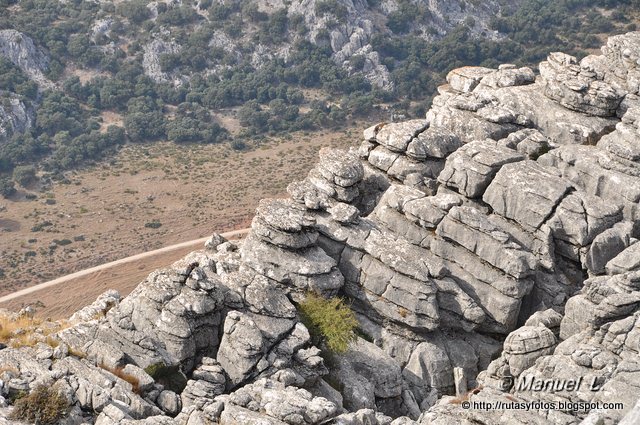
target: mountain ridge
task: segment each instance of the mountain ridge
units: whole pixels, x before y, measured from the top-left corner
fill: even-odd
[[[556,52],[540,65],[540,76],[528,68],[505,65],[495,69],[471,67],[452,70],[424,119],[377,124],[365,130],[359,149],[324,149],[306,178],[288,185],[289,199],[265,199],[258,205],[248,238],[236,244],[214,234],[202,249],[168,267],[154,272],[125,299],[112,290],[69,318],[69,327],[45,334],[46,323],[33,332],[33,346],[0,348],[2,396],[47,385],[62,393],[72,407],[66,423],[127,424],[394,424],[633,423],[638,419],[640,309],[638,235],[640,188],[638,137],[640,32],[610,37],[601,54],[580,59]],[[302,323],[300,307],[311,291],[330,299],[338,295],[348,300],[360,327],[347,352],[330,352],[312,328]],[[566,386],[555,391],[531,391],[517,384],[520,379],[566,382],[580,378],[597,383],[597,391],[576,391]],[[548,406],[542,409],[502,410],[490,406]],[[9,337],[10,345],[24,338],[24,332]]]

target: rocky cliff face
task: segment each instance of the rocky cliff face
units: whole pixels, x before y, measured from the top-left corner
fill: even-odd
[[[48,59],[46,55],[35,46],[32,39],[26,35],[14,30],[8,29],[6,30],[0,30],[0,56],[4,57],[20,68],[24,73],[41,86],[46,88],[50,88],[54,85],[48,80],[44,74],[48,66]]]
[[[34,45],[33,40],[26,35],[14,30],[0,30],[0,56],[6,59],[19,68],[42,89],[52,88],[53,84],[44,74],[48,65],[48,57]],[[4,99],[0,107],[0,146],[14,133],[22,134],[33,125],[35,114],[31,103],[15,93],[8,91],[0,90],[0,96]]]
[[[14,94],[0,91],[0,95],[6,96],[6,102],[2,105],[0,105],[0,143],[15,133],[23,133],[32,126],[34,119],[34,115],[33,110],[26,105],[24,101]]]
[[[506,424],[638,423],[640,384],[640,246],[637,241],[640,218],[640,150],[638,142],[640,32],[610,38],[601,55],[577,59],[560,53],[551,54],[536,76],[531,69],[504,65],[496,69],[469,67],[451,71],[425,119],[374,126],[364,131],[361,147],[350,151],[324,150],[306,179],[289,185],[290,198],[261,201],[246,240],[235,244],[214,235],[203,249],[165,269],[154,272],[124,300],[111,291],[69,319],[72,326],[56,334],[56,349],[42,341],[33,347],[0,349],[0,391],[4,397],[44,384],[58,388],[74,406],[68,423],[129,424]],[[308,291],[349,297],[364,336],[327,364],[294,307]],[[583,387],[536,391],[534,381],[566,382],[581,379]],[[139,378],[137,389],[111,372],[118,367]],[[147,372],[161,369],[171,380],[152,379]],[[624,404],[622,408],[594,408],[612,402]],[[560,403],[574,403],[572,408],[547,408]],[[504,410],[515,403],[529,408]]]

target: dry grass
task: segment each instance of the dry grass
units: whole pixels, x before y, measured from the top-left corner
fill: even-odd
[[[20,375],[20,371],[17,369],[13,367],[9,366],[0,366],[0,377],[3,373],[8,372],[16,376],[18,376]]]
[[[406,318],[409,313],[409,312],[406,308],[402,307],[398,307],[398,313],[402,318]]]
[[[68,354],[72,356],[76,357],[80,359],[83,359],[87,357],[87,354],[83,351],[74,347],[69,347],[68,350]]]
[[[45,341],[50,347],[55,348],[59,346],[60,342],[60,341],[50,335],[48,336],[47,336]]]
[[[91,316],[90,320],[100,320],[106,317],[106,312],[104,311],[99,311],[95,313],[95,314]],[[114,306],[110,304],[108,307],[108,309],[112,308]]]
[[[34,333],[42,321],[38,319],[26,316],[14,317],[7,315],[2,315],[0,318],[0,342],[15,348],[25,346],[32,346],[36,344],[38,340]]]
[[[46,321],[36,317],[31,317],[27,315],[17,315],[6,313],[0,313],[0,342],[15,348],[27,346],[33,346],[39,342],[44,342],[50,344],[53,339],[50,335],[66,328],[70,325],[65,320],[55,321]]]
[[[475,395],[479,393],[483,388],[483,386],[479,386],[477,387],[472,389],[468,391],[464,394],[449,401],[450,404],[460,404],[465,401],[468,401],[471,395]]]
[[[102,363],[101,362],[98,366],[104,370],[109,372],[123,380],[129,383],[132,387],[132,391],[137,394],[140,394],[140,383],[138,378],[132,375],[125,373],[124,368],[119,366],[114,368],[109,367]]]

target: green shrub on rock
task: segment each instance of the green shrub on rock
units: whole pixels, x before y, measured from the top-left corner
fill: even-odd
[[[303,322],[309,330],[317,345],[324,343],[331,352],[338,353],[342,353],[347,350],[350,342],[355,340],[358,323],[354,313],[342,299],[338,298],[331,298],[327,299],[314,293],[308,293],[304,301],[297,305]]]
[[[13,419],[21,420],[42,425],[57,425],[68,413],[70,405],[67,399],[59,392],[55,389],[42,385],[37,387],[27,395],[20,398],[15,401],[14,408],[11,415]]]
[[[187,383],[187,379],[178,366],[168,366],[162,363],[156,363],[144,368],[145,372],[149,375],[158,383],[163,385],[167,389],[175,392],[179,394],[183,391]]]

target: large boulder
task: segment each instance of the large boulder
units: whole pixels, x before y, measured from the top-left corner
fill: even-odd
[[[509,163],[521,161],[525,159],[521,154],[492,140],[470,142],[448,157],[443,171],[439,174],[438,179],[441,183],[456,190],[461,194],[469,198],[481,197],[485,190],[502,166]]]
[[[625,92],[617,90],[606,82],[599,80],[588,70],[582,70],[575,57],[565,54],[556,52],[548,56],[547,61],[540,63],[540,73],[545,85],[545,95],[569,109],[597,116],[607,117],[614,116]]]

